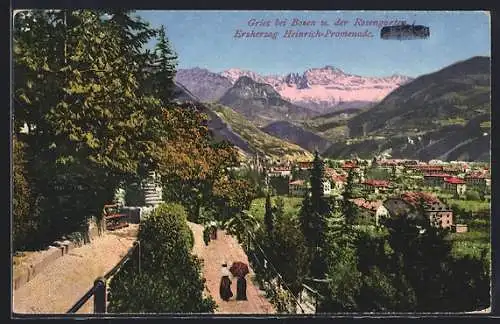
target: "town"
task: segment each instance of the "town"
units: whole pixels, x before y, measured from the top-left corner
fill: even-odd
[[[379,158],[369,160],[356,159],[346,160],[325,160],[324,175],[322,184],[324,196],[329,196],[341,200],[343,191],[346,184],[349,172],[352,172],[357,196],[351,200],[358,209],[358,224],[379,226],[381,218],[408,214],[423,198],[426,208],[426,216],[435,224],[459,233],[467,232],[467,226],[454,211],[453,205],[462,206],[468,204],[478,207],[471,216],[489,215],[489,203],[491,199],[491,179],[490,170],[487,163],[454,161],[446,162],[435,160],[424,162],[415,160]],[[309,179],[313,161],[296,162],[268,161],[262,162],[255,158],[252,167],[266,174],[266,182],[272,189],[274,194],[292,197],[303,197],[310,187]]]

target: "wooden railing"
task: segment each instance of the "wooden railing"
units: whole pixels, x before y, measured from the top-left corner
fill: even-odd
[[[134,258],[134,253],[137,263],[138,261],[138,271],[141,272],[141,254],[140,241],[136,241],[133,246],[128,252],[120,261],[116,266],[103,276],[96,278],[93,286],[66,312],[69,314],[78,312],[85,303],[93,296],[94,300],[93,313],[107,313],[107,286],[112,277],[117,274],[125,263]]]

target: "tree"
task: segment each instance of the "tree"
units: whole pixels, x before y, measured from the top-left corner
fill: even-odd
[[[297,219],[289,215],[282,217],[280,221],[276,223],[273,243],[272,264],[278,269],[276,269],[281,275],[286,285],[290,288],[292,293],[296,296],[303,290],[302,285],[309,271],[310,257],[307,247],[305,244],[305,239],[300,229]]]
[[[264,221],[266,232],[271,236],[274,230],[274,222],[273,207],[272,207],[270,194],[268,193],[266,197],[265,206],[265,210]]]
[[[35,202],[32,196],[29,184],[26,177],[25,165],[24,148],[23,144],[14,135],[13,142],[13,174],[12,178],[13,182],[12,212],[13,216],[12,223],[13,249],[14,251],[27,248],[34,243],[33,240],[35,236],[39,221],[37,218]]]
[[[404,217],[396,219],[386,219],[386,225],[389,231],[389,235],[388,242],[393,251],[392,262],[395,273],[400,272],[408,281],[415,292],[416,300],[415,310],[420,311],[438,311],[443,292],[446,275],[446,264],[449,259],[451,248],[451,242],[446,239],[448,231],[439,227],[434,227],[429,220],[425,218],[422,222]]]
[[[346,180],[346,184],[343,191],[342,195],[343,199],[342,206],[342,212],[344,216],[347,223],[350,224],[355,224],[356,211],[355,207],[349,199],[355,198],[353,192],[354,194],[354,170],[350,169]]]
[[[158,31],[158,41],[155,47],[155,59],[152,66],[151,85],[153,94],[165,104],[169,102],[172,98],[175,86],[174,79],[176,71],[178,57],[174,52],[170,43],[166,35],[165,27],[162,25]]]
[[[212,297],[204,298],[203,293],[205,280],[200,276],[201,268],[201,262],[191,252],[193,245],[191,233],[186,221],[186,214],[182,206],[163,204],[156,208],[148,218],[141,225],[138,237],[141,243],[141,271],[131,262],[111,281],[109,298],[110,302],[109,308],[110,312],[125,313],[186,313],[213,312],[216,305]]]
[[[480,195],[477,191],[473,190],[471,190],[466,192],[466,200],[478,201],[481,200],[481,196]]]
[[[70,232],[83,230],[90,215],[101,217],[102,205],[111,201],[117,186],[126,179],[143,175],[157,163],[154,159],[157,145],[165,134],[162,127],[148,117],[157,113],[161,107],[158,101],[142,92],[140,84],[143,78],[144,58],[141,47],[148,41],[148,28],[144,26],[142,35],[129,33],[127,24],[120,24],[115,17],[126,18],[127,13],[118,13],[108,20],[102,19],[102,12],[85,10],[60,10],[56,11],[32,11],[16,20],[14,59],[16,125],[28,125],[28,134],[19,134],[28,145],[27,158],[31,161],[28,171],[34,195],[39,199],[42,216],[40,235],[50,241]]]

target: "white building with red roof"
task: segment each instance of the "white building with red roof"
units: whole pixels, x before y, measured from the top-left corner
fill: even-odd
[[[453,194],[456,194],[460,196],[464,194],[467,188],[467,186],[465,180],[457,177],[448,177],[444,178],[443,188],[447,191]]]

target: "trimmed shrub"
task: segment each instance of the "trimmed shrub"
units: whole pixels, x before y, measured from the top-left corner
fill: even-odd
[[[190,253],[194,242],[192,233],[188,226],[186,212],[180,204],[162,204],[153,210],[148,218],[141,223],[138,238],[141,243],[141,274],[133,263],[119,273],[111,283],[109,311],[121,313],[194,313],[213,312],[216,305],[211,297],[205,298],[203,294],[205,279],[201,277],[201,261]]]

